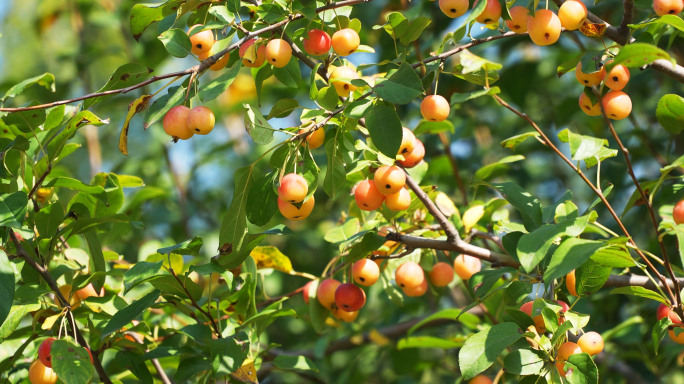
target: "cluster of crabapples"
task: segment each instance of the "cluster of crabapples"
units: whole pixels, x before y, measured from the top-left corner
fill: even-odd
[[[630,98],[623,90],[629,81],[630,77],[630,72],[628,68],[621,64],[614,65],[610,70],[606,71],[606,66],[610,65],[613,61],[608,61],[603,65],[599,63],[593,68],[584,72],[581,61],[577,65],[575,71],[577,81],[585,87],[585,91],[580,94],[579,101],[580,107],[584,113],[590,116],[598,116],[602,114],[601,105],[607,116],[611,119],[616,120],[622,120],[630,115],[632,108],[632,103]],[[602,89],[607,90],[600,99],[601,106],[593,93],[593,87],[600,87],[603,83]]]
[[[168,135],[172,136],[175,142],[179,139],[184,140],[191,138],[194,134],[205,135],[213,130],[215,123],[215,117],[212,111],[208,107],[202,106],[198,106],[191,109],[183,105],[179,105],[170,109],[165,115],[163,119],[163,126],[164,130]]]
[[[29,380],[32,384],[56,384],[59,378],[52,368],[52,345],[56,339],[50,336],[41,343],[38,349],[38,359],[36,360],[30,365],[28,374]],[[92,365],[93,359],[92,354],[89,349],[86,348]]]
[[[284,217],[296,221],[305,219],[311,214],[315,202],[313,194],[307,198],[308,192],[308,183],[304,177],[295,173],[290,173],[283,176],[278,187],[278,198],[277,202],[279,210]]]

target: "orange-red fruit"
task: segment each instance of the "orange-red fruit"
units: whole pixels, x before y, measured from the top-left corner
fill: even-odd
[[[662,16],[668,14],[672,15],[676,15],[680,13],[684,8],[684,0],[653,0],[653,8],[655,12],[658,16]]]
[[[585,18],[587,17],[588,13],[586,6],[579,0],[567,0],[559,7],[558,16],[562,26],[568,30],[577,30],[580,26]]]
[[[620,91],[626,86],[629,81],[630,77],[630,72],[628,68],[621,64],[619,64],[614,66],[611,70],[605,73],[604,82],[606,86],[612,90],[616,91]],[[613,61],[608,61],[606,65],[610,64]]]
[[[579,105],[582,111],[589,116],[597,116],[601,115],[601,108],[598,102],[594,104],[592,103],[590,98],[582,91],[579,98]]]
[[[358,33],[354,30],[350,28],[346,28],[336,31],[332,36],[331,41],[333,50],[340,56],[347,56],[355,52],[358,48],[360,44],[360,39]]]
[[[575,343],[571,342],[566,342],[562,344],[558,350],[556,358],[556,366],[559,373],[564,378],[567,372],[563,369],[564,364],[568,359],[571,355],[575,354],[582,353],[582,349]]]
[[[457,256],[454,260],[454,269],[456,274],[463,280],[468,280],[473,275],[481,270],[481,263],[480,259],[467,255],[462,254]]]
[[[69,301],[69,304],[72,310],[78,308],[80,305],[81,300],[79,296],[74,292],[72,292],[72,284],[66,284],[58,288],[63,297]],[[62,305],[58,297],[56,295],[54,300],[56,305],[60,306]]]
[[[676,224],[680,224],[684,223],[684,200],[679,200],[675,205],[673,209],[673,219]]]
[[[354,281],[358,284],[365,286],[372,286],[378,280],[380,271],[378,264],[374,261],[369,259],[361,259],[354,263],[352,267],[352,274]]]
[[[407,154],[403,154],[404,160],[399,160],[399,164],[406,168],[411,168],[419,164],[423,160],[425,153],[425,149],[423,144],[420,140],[416,138],[414,143],[414,147],[411,152]]]
[[[289,173],[281,179],[278,189],[278,196],[283,200],[293,203],[302,202],[308,193],[308,184],[302,175],[294,173]]]
[[[427,280],[424,279],[422,283],[419,285],[415,287],[409,287],[403,288],[403,293],[410,297],[417,297],[422,296],[427,292],[428,286]]]
[[[188,128],[188,117],[190,112],[189,108],[183,105],[179,105],[170,109],[165,115],[162,122],[164,130],[167,134],[175,138],[186,140],[190,138],[194,135],[194,132]]]
[[[404,187],[406,179],[406,175],[404,171],[396,166],[381,166],[376,171],[374,175],[374,181],[377,188],[383,195],[387,195],[397,193]]]
[[[447,16],[451,18],[455,18],[461,16],[465,14],[469,8],[469,0],[439,0],[439,7],[442,12]]]
[[[385,199],[384,195],[380,193],[373,180],[363,180],[356,185],[354,193],[356,202],[358,207],[363,210],[370,211],[378,209],[382,204]]]
[[[673,341],[679,344],[684,344],[684,327],[680,326],[676,327],[672,326],[668,331],[668,334]],[[680,331],[679,335],[675,334],[675,328],[676,328]]]
[[[477,16],[476,21],[482,24],[489,24],[498,22],[498,21],[501,16],[501,6],[498,0],[486,0],[487,2],[483,11]]]
[[[600,353],[604,348],[604,343],[603,339],[599,333],[591,331],[584,334],[580,337],[577,343],[580,348],[581,348],[582,352],[586,353],[590,355],[594,355]]]
[[[348,312],[335,307],[331,310],[333,314],[338,320],[349,323],[352,322],[358,317],[359,311]]]
[[[308,31],[307,36],[303,41],[304,50],[309,54],[315,56],[319,56],[328,53],[332,45],[332,41],[330,35],[324,31],[317,29],[312,29]]]
[[[334,69],[330,75],[329,78],[336,91],[338,96],[345,97],[358,88],[351,84],[350,80],[358,79],[359,75],[354,68],[347,66],[341,66]],[[332,81],[336,79],[349,79],[347,80]]]
[[[429,95],[422,100],[420,107],[421,113],[424,119],[431,121],[438,122],[443,121],[448,118],[450,111],[450,106],[447,100],[443,96],[439,95]],[[495,1],[498,5],[498,0],[494,0]]]
[[[540,9],[535,12],[534,16],[529,18],[527,27],[530,38],[536,45],[543,46],[554,44],[559,39],[561,31],[561,22],[557,15],[551,11],[546,9]]]
[[[285,201],[278,197],[278,206],[279,210],[284,217],[291,220],[296,221],[302,220],[307,218],[311,213],[315,204],[314,196],[310,196],[306,201],[302,202],[299,208],[293,204],[289,202]]]
[[[570,271],[566,276],[566,280],[565,281],[566,287],[569,293],[574,296],[576,297],[580,296],[577,294],[576,287],[576,281],[575,270]]]
[[[191,52],[196,55],[199,55],[208,52],[212,47],[215,41],[212,30],[206,30],[193,34],[191,34],[194,28],[202,28],[202,25],[194,25],[189,29],[188,33],[190,41],[192,45]]]
[[[215,117],[211,109],[207,107],[203,106],[198,106],[190,110],[188,117],[187,123],[188,129],[192,130],[194,134],[205,135],[212,131],[214,127],[215,123]]]
[[[314,281],[309,281],[304,287],[302,291],[303,298],[305,303],[309,305],[309,302],[314,284]]]
[[[582,64],[583,63],[579,62],[576,67],[575,73],[577,81],[581,84],[588,87],[595,86],[599,85],[603,79],[605,74],[603,65],[600,70],[594,72],[586,73],[582,71]]]
[[[393,211],[402,211],[408,209],[411,203],[411,197],[409,191],[403,188],[397,192],[392,194],[385,195],[385,204],[387,208]]]
[[[478,375],[468,381],[468,384],[491,384],[493,383],[491,379],[486,376],[482,375]]]
[[[242,60],[243,65],[250,67],[260,67],[265,62],[266,56],[265,58],[266,45],[262,44],[259,44],[258,48],[253,46],[256,41],[255,39],[250,39],[240,46],[239,51],[239,56]]]
[[[664,304],[661,303],[658,307],[656,313],[658,321],[665,317],[669,317],[672,323],[680,325],[683,324],[678,315],[669,307]]]
[[[347,312],[352,312],[357,311],[364,306],[366,299],[366,293],[359,287],[352,283],[347,283],[339,285],[335,292],[335,302],[337,307]]]
[[[53,342],[57,339],[50,337],[43,341],[39,347],[38,352],[38,357],[42,364],[50,368],[52,367],[51,353],[51,349]]]
[[[325,137],[325,131],[323,127],[319,127],[308,135],[306,139],[310,149],[315,149],[320,147],[324,143]],[[298,132],[303,133],[305,129],[303,129]]]
[[[409,261],[402,264],[396,269],[395,274],[395,280],[398,286],[405,289],[413,289],[418,287],[426,281],[424,272],[420,265],[415,262]]]
[[[432,268],[429,273],[430,280],[434,286],[438,287],[442,287],[446,286],[453,280],[454,276],[454,271],[452,267],[449,263],[442,262],[438,262]]]
[[[104,296],[104,288],[105,287],[101,288],[99,295],[98,293],[94,288],[91,282],[82,289],[76,291],[76,294],[80,300],[84,300],[88,298],[89,297],[100,297]]]
[[[320,304],[326,308],[330,309],[335,302],[335,297],[337,288],[342,284],[338,281],[332,278],[328,278],[320,282],[317,289],[316,296]]]
[[[28,371],[28,375],[29,381],[33,384],[54,384],[57,382],[58,378],[55,372],[50,367],[46,367],[40,360],[35,360],[30,366]]]
[[[402,134],[402,141],[398,153],[405,157],[413,151],[415,147],[417,139],[414,134],[409,128],[403,127]]]
[[[527,314],[527,315],[531,317],[532,315],[533,306],[534,302],[532,301],[531,301],[523,303],[520,307],[520,311],[521,311]]]
[[[529,17],[529,11],[526,7],[522,6],[515,6],[509,10],[510,15],[512,19],[504,21],[510,30],[518,34],[521,34],[527,32],[527,24]]]
[[[632,103],[630,97],[625,93],[621,91],[613,91],[611,90],[603,97],[602,102],[606,114],[610,119],[617,120],[622,120],[630,115],[632,108]]]
[[[277,68],[281,68],[287,65],[291,59],[292,53],[292,49],[289,43],[282,39],[272,39],[266,46],[265,53],[265,57],[268,62]]]

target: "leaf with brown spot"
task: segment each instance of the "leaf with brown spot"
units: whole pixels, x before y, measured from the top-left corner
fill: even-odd
[[[153,95],[143,95],[129,104],[129,109],[124,123],[120,134],[119,145],[119,149],[122,154],[128,155],[127,146],[127,139],[129,128],[130,121],[136,113],[140,112],[146,109],[149,101]]]

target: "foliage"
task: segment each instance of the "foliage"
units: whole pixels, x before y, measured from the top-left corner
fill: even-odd
[[[558,44],[535,47],[527,35],[504,31],[512,4],[503,2],[503,19],[485,26],[474,21],[486,3],[474,4],[465,16],[449,20],[434,1],[352,0],[342,2],[285,0],[204,2],[178,0],[135,4],[126,1],[68,2],[14,1],[1,30],[0,87],[0,381],[25,382],[41,341],[54,336],[54,369],[63,382],[255,382],[260,378],[280,382],[465,382],[481,373],[510,382],[684,382],[681,365],[684,348],[665,335],[680,332],[668,318],[658,321],[655,308],[662,302],[682,314],[681,282],[684,275],[684,224],[674,223],[672,208],[684,195],[681,131],[684,126],[682,47],[684,24],[679,15],[654,16],[650,3],[624,0],[624,8],[635,13],[618,21],[618,0],[599,1],[589,7],[597,16],[576,32],[564,30]],[[380,166],[402,161],[402,127],[409,127],[425,146],[425,161],[407,170],[411,204],[405,211],[362,211],[351,196],[354,186]],[[631,118],[618,121],[584,115],[576,100],[583,92],[595,103],[607,89],[580,86],[572,72],[579,62],[585,69],[598,62],[632,68],[627,91],[632,101]],[[380,281],[365,290],[368,300],[355,321],[347,323],[336,307],[331,311],[316,300],[318,281],[332,277],[350,283],[352,263],[367,257],[381,263]],[[424,297],[407,297],[394,280],[394,271],[405,261],[417,261],[427,273],[438,260],[451,264],[460,252],[483,260],[482,271],[441,288],[431,283]],[[212,133],[177,142],[165,135],[161,123],[168,109],[180,105],[210,105],[219,123]],[[306,55],[302,39],[311,28],[357,30],[363,43],[348,57]],[[278,185],[284,174],[302,174],[316,203],[312,214],[304,221],[287,221],[278,211]],[[255,59],[258,46],[271,38],[285,38],[294,49],[288,65],[249,68],[238,50],[249,38],[262,38],[245,57]],[[596,356],[575,353],[564,364],[569,376],[561,380],[556,367],[558,347],[587,330],[601,332],[607,350]],[[420,118],[420,100],[431,94],[443,95],[450,103],[449,119],[437,123]],[[217,39],[203,62],[192,54],[188,26],[203,24]],[[344,65],[355,66],[361,77],[329,80],[332,69]],[[326,131],[322,148],[314,148],[306,138],[321,126]],[[575,271],[577,298],[567,290],[566,275]],[[356,89],[347,97],[339,97],[335,86],[345,83]],[[224,70],[208,70],[224,56],[228,58]],[[531,316],[520,305],[533,301]],[[92,365],[82,347],[92,350]],[[571,303],[568,312],[556,300]]]

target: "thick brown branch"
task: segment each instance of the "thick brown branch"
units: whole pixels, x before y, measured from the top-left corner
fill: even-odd
[[[416,181],[406,172],[406,183],[409,187],[432,215],[443,230],[447,236],[447,241],[451,242],[455,244],[460,241],[460,237],[455,227],[444,215],[428,196],[420,187]]]

